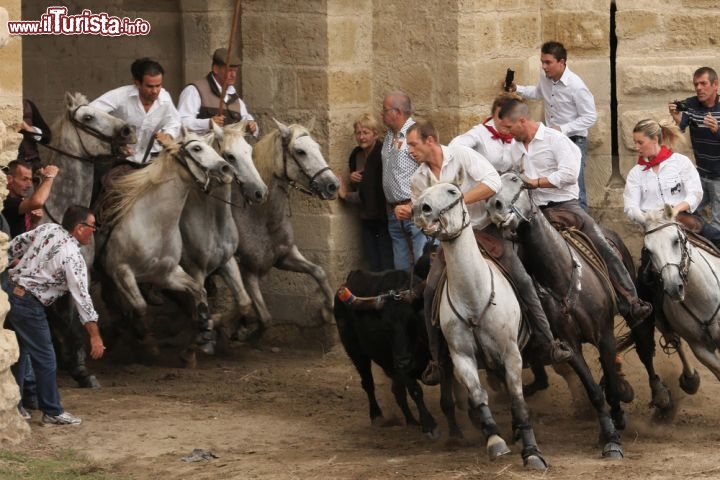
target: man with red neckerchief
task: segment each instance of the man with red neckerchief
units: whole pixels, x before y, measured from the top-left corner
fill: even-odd
[[[499,132],[496,126],[499,120],[498,115],[502,107],[512,99],[519,99],[520,97],[513,93],[503,93],[495,98],[491,108],[492,115],[465,133],[455,137],[448,145],[452,147],[460,145],[468,147],[476,151],[485,157],[500,174],[516,168],[517,166],[512,164],[512,158],[510,154],[510,148],[514,140],[512,135]]]

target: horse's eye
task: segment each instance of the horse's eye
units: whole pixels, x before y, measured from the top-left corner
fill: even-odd
[[[304,150],[300,149],[296,149],[295,151],[297,156],[305,156],[306,154],[306,152]]]
[[[236,160],[236,159],[234,155],[230,153],[225,153],[224,156],[225,160],[229,162],[235,162]]]
[[[85,114],[83,117],[83,121],[85,122],[89,122],[93,120],[93,115],[89,114]]]
[[[193,151],[198,152],[202,151],[202,146],[198,145],[194,145],[196,146],[193,146]]]

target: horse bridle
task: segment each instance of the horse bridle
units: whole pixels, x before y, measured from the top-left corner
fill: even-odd
[[[316,173],[312,174],[300,163],[294,155],[290,153],[290,141],[285,141],[284,138],[282,142],[283,152],[283,169],[284,179],[274,174],[275,178],[286,181],[289,186],[301,192],[311,196],[318,196],[322,197],[322,193],[316,180],[320,175],[326,171],[331,170],[329,166],[322,167]],[[290,157],[301,172],[309,181],[309,188],[299,184],[288,176],[288,157]]]
[[[90,157],[89,153],[83,142],[78,130],[80,130],[100,140],[108,143],[111,147],[111,152],[113,156],[117,156],[119,153],[119,147],[125,144],[118,141],[119,135],[111,136],[105,134],[96,129],[81,122],[76,119],[76,114],[79,109],[89,105],[87,104],[81,104],[76,107],[69,116],[71,123],[75,126],[75,130],[81,145],[87,156]],[[86,158],[80,157],[70,154],[64,154],[74,158],[86,161],[91,161]]]
[[[514,196],[511,201],[509,205],[511,212],[513,213],[525,222],[530,223],[534,216],[536,212],[532,207],[533,205],[533,201],[530,195],[530,189],[523,183],[520,188]],[[520,196],[523,191],[526,191],[528,195],[528,198],[531,204],[530,214],[529,217],[525,217],[519,209],[516,204]]]
[[[668,222],[646,231],[645,236],[671,226],[676,227],[677,235],[681,245],[681,257],[679,263],[667,263],[661,268],[659,273],[661,277],[665,268],[670,267],[676,267],[683,282],[686,283],[691,260],[689,254],[689,250],[687,244],[688,240],[686,235],[683,234],[680,224],[673,222]]]
[[[445,207],[439,210],[437,217],[441,227],[429,236],[433,238],[438,238],[441,233],[447,233],[447,222],[443,220],[443,216],[463,201],[463,197],[462,192],[460,192],[460,196]],[[457,233],[451,236],[449,236],[441,240],[445,242],[451,242],[457,239],[462,233],[464,229],[470,226],[470,222],[468,213],[466,209],[462,209],[462,219],[461,226]]]
[[[187,148],[189,144],[196,142],[204,145],[208,145],[204,142],[197,139],[192,139],[181,144],[179,151],[173,155],[191,176],[195,177],[187,162],[187,156],[194,162],[197,167],[205,173],[206,178],[205,183],[196,178],[196,182],[201,185],[204,193],[208,193],[209,191],[208,187],[210,180],[209,169],[204,166],[199,162],[195,158]]]

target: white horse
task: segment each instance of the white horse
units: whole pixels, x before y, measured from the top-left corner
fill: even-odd
[[[205,140],[218,151],[233,169],[234,184],[222,184],[206,194],[199,189],[190,189],[180,221],[180,230],[182,235],[183,249],[180,266],[202,286],[210,274],[219,273],[227,284],[239,309],[241,315],[248,315],[252,309],[252,301],[244,287],[240,271],[234,255],[238,247],[239,235],[237,227],[233,220],[232,209],[245,208],[248,204],[262,203],[266,200],[268,190],[253,163],[251,146],[245,139],[245,129],[246,121],[221,127],[214,125],[214,131]],[[233,203],[233,189],[237,190],[236,200],[241,203]]]
[[[479,381],[478,360],[486,368],[503,375],[511,401],[514,434],[523,441],[522,459],[525,467],[540,470],[547,470],[547,464],[539,452],[530,420],[528,408],[523,397],[522,374],[522,358],[517,341],[522,319],[520,306],[510,283],[494,263],[486,261],[478,247],[469,220],[469,215],[460,189],[451,183],[439,183],[424,190],[413,207],[413,220],[426,234],[434,236],[441,241],[446,263],[447,281],[440,295],[440,326],[448,344],[456,378],[467,387],[470,401],[469,415],[473,424],[482,431],[487,440],[487,450],[491,459],[510,452],[498,429],[488,406],[488,394]]]
[[[690,242],[686,233],[675,220],[670,207],[666,206],[662,211],[650,212],[632,211],[629,216],[645,228],[644,245],[649,254],[653,266],[661,276],[663,292],[662,305],[662,314],[673,332],[663,332],[667,339],[676,334],[686,341],[699,361],[703,364],[720,380],[720,357],[717,351],[720,345],[720,258],[707,250],[697,247]],[[680,380],[681,387],[688,393],[695,393],[699,384],[696,372],[688,365],[680,345],[678,351],[683,362],[683,374]],[[658,329],[663,329],[663,323],[658,321]]]
[[[183,292],[192,295],[200,322],[201,332],[197,340],[208,353],[212,352],[212,335],[205,289],[180,266],[183,245],[179,223],[188,194],[198,184],[205,192],[217,185],[232,182],[232,168],[206,143],[197,136],[183,130],[180,140],[163,145],[164,149],[152,164],[143,169],[132,172],[115,180],[107,189],[99,214],[104,232],[98,240],[98,257],[104,273],[109,276],[124,304],[126,313],[134,313],[141,317],[146,314],[147,304],[138,287],[138,283],[149,283],[163,289]],[[141,324],[139,334],[145,338],[150,332]]]

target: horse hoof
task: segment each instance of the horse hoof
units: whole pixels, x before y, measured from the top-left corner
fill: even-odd
[[[464,439],[464,435],[462,431],[459,427],[455,426],[456,427],[451,427],[449,431],[449,435],[448,435],[450,439],[458,440],[462,440]]]
[[[490,460],[494,460],[499,457],[506,454],[510,453],[510,449],[508,447],[506,443],[502,438],[497,435],[493,435],[488,439],[487,446],[487,450]]]
[[[94,375],[88,375],[77,380],[78,386],[81,388],[86,388],[97,389],[101,388],[101,385]]]
[[[620,460],[624,458],[624,454],[621,445],[617,443],[613,442],[609,442],[603,447],[602,457],[606,459],[615,460]]]
[[[439,426],[436,425],[436,426],[429,431],[424,433],[429,440],[433,441],[437,441],[440,437],[441,433]]]
[[[535,454],[523,459],[523,465],[525,468],[540,471],[545,471],[548,469],[548,465],[544,458],[538,454]]]
[[[634,390],[632,386],[623,378],[619,378],[618,385],[618,397],[620,401],[627,404],[631,403],[634,399]]]
[[[385,418],[381,415],[371,418],[371,425],[374,427],[383,427],[385,423]]]
[[[539,381],[535,381],[531,383],[523,386],[523,396],[527,398],[531,396],[540,391],[547,389],[550,385],[544,381],[543,382]]]
[[[210,342],[198,345],[198,349],[202,352],[207,355],[214,355],[215,353],[215,348],[214,343]]]
[[[690,395],[697,393],[700,383],[700,378],[698,374],[697,370],[694,369],[692,375],[685,375],[685,373],[681,374],[679,381],[680,386],[683,391]]]
[[[660,378],[658,376],[650,382],[652,397],[651,405],[661,412],[666,412],[673,409],[673,404],[670,390],[666,387]]]
[[[180,359],[182,363],[184,368],[193,369],[197,368],[197,359],[196,355],[194,351],[189,351],[181,354]]]

